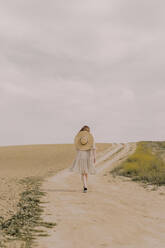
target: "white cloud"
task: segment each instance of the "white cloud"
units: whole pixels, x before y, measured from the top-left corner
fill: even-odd
[[[16,0],[12,2],[8,0],[0,4],[0,44],[1,56],[0,65],[1,69],[0,80],[1,141],[0,145],[15,144],[72,142],[74,134],[85,124],[90,125],[98,141],[103,142],[149,139],[164,139],[164,114],[165,109],[164,94],[165,90],[164,81],[164,65],[165,61],[164,46],[165,39],[164,30],[165,26],[163,10],[165,6],[164,1],[142,0],[127,1],[117,0],[110,1],[106,0],[72,1],[55,0],[41,1],[26,1]]]

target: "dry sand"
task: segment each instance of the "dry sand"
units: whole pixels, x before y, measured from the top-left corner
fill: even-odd
[[[47,194],[44,200],[48,203],[44,203],[45,211],[43,216],[44,220],[58,223],[53,229],[49,230],[49,236],[45,237],[39,238],[35,247],[44,248],[96,248],[106,247],[111,248],[165,248],[165,191],[163,186],[158,191],[154,191],[150,188],[144,188],[141,183],[133,182],[128,178],[120,177],[114,177],[109,173],[110,169],[117,165],[127,157],[129,153],[133,152],[135,148],[135,143],[124,145],[123,149],[120,151],[121,144],[112,147],[105,152],[110,155],[108,160],[105,153],[102,155],[103,161],[97,162],[97,175],[89,175],[88,182],[88,193],[83,193],[79,174],[67,172],[67,168],[44,182],[43,189]],[[119,152],[112,155],[112,149],[118,148]]]
[[[116,166],[135,150],[136,143],[128,144],[96,144],[97,152],[96,166],[98,175],[89,175],[88,180],[88,193],[83,193],[82,188],[82,184],[79,174],[68,172],[68,168],[71,164],[75,156],[74,146],[69,144],[51,145],[16,146],[8,147],[0,147],[0,213],[7,218],[14,213],[19,198],[19,194],[23,189],[18,185],[18,180],[27,176],[40,176],[46,178],[41,188],[48,193],[43,197],[43,201],[48,202],[43,204],[45,208],[43,216],[45,221],[57,222],[57,226],[52,229],[47,230],[49,237],[40,237],[36,242],[34,247],[45,248],[91,248],[95,247],[122,248],[165,248],[165,188],[164,186],[154,191],[152,187],[143,188],[141,183],[133,182],[128,178],[120,177],[114,177],[109,173],[112,168]],[[17,241],[11,248],[21,247]]]
[[[37,176],[42,177],[47,177],[63,169],[68,167],[72,162],[76,153],[73,144],[48,144],[44,145],[34,145],[14,146],[10,146],[0,147],[0,215],[7,219],[17,212],[17,204],[19,200],[19,195],[23,190],[22,186],[17,182],[21,179],[25,177]],[[104,154],[104,150],[105,150],[112,145],[109,143],[96,143],[96,146],[98,153],[97,155]]]

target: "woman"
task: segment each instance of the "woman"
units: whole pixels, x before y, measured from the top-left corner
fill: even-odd
[[[69,170],[81,174],[81,178],[83,185],[84,192],[87,192],[87,185],[88,173],[91,174],[96,174],[95,161],[96,163],[96,150],[95,141],[93,140],[92,146],[87,150],[81,150],[77,148],[76,147],[77,153],[76,157],[72,165]],[[89,126],[85,125],[80,129],[79,133],[82,131],[86,131],[90,133],[90,129]]]

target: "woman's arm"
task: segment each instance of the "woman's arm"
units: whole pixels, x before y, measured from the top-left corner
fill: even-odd
[[[93,151],[94,163],[96,162],[96,149],[93,149]]]
[[[94,164],[96,161],[96,146],[94,142],[92,149],[94,160]]]

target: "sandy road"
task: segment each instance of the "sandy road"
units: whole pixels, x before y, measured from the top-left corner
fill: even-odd
[[[45,209],[43,217],[45,221],[52,221],[57,223],[57,226],[49,230],[49,236],[38,239],[35,247],[46,248],[98,248],[102,247],[115,248],[165,248],[165,242],[165,191],[149,191],[138,184],[122,177],[113,178],[109,172],[111,168],[133,151],[135,144],[115,144],[102,156],[99,157],[96,164],[97,171],[97,175],[89,175],[88,182],[88,192],[83,194],[81,180],[78,174],[70,172],[66,169],[51,177],[46,180],[43,185],[43,190],[47,192],[44,205]]]

